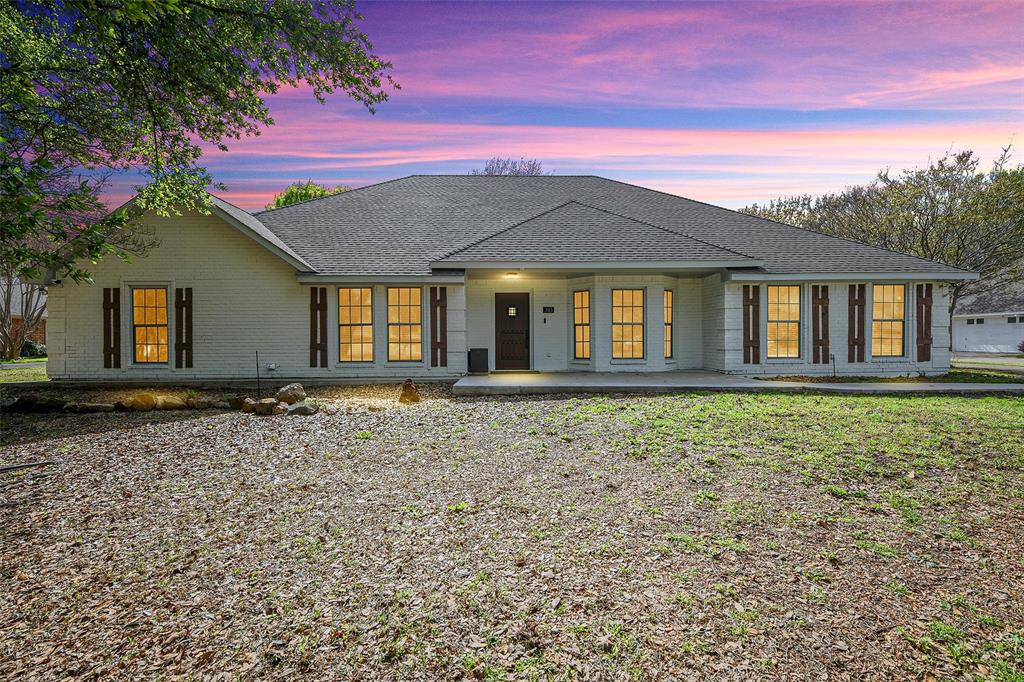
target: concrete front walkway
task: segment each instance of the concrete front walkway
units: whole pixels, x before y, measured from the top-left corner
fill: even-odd
[[[1024,384],[912,382],[899,383],[877,382],[823,383],[762,380],[713,372],[693,370],[689,371],[646,373],[632,372],[610,373],[575,372],[515,372],[463,377],[454,384],[453,391],[454,395],[495,395],[573,393],[661,393],[697,390],[709,391],[762,392],[818,392],[848,394],[952,394],[1007,393],[1024,395]]]

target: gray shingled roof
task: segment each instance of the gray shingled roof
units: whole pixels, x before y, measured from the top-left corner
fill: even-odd
[[[965,297],[958,301],[954,315],[976,315],[1006,313],[1015,313],[1024,311],[1024,282],[1009,284],[978,295]]]
[[[595,176],[545,176],[524,177],[468,176],[411,176],[256,214],[262,223],[319,273],[333,275],[430,275],[430,263],[571,201],[665,229],[665,243],[678,243],[668,233],[689,237],[764,262],[764,272],[781,274],[870,272],[955,274],[964,272],[938,263],[796,228],[672,195]],[[611,250],[604,257],[615,258]]]
[[[599,261],[709,261],[729,263],[739,267],[759,264],[746,256],[645,223],[576,202],[571,201],[455,251],[436,263],[520,262],[581,263]]]

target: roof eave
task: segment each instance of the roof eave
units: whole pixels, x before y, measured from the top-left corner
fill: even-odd
[[[431,268],[485,269],[509,269],[574,270],[644,269],[659,270],[696,270],[719,269],[737,267],[763,267],[763,261],[751,260],[611,260],[587,261],[466,261],[444,260],[431,262]]]
[[[350,274],[300,273],[297,277],[298,283],[321,284],[370,284],[374,283],[403,284],[429,283],[434,284],[463,284],[466,276],[461,272],[440,272],[431,275],[387,274]]]
[[[734,272],[730,271],[723,274],[724,281],[772,281],[777,280],[796,281],[971,281],[979,279],[979,274],[972,272],[929,272],[925,271],[907,272],[862,271],[852,272],[824,272],[788,273],[744,272]]]

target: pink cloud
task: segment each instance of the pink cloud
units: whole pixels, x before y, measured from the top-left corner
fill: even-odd
[[[397,44],[387,50],[408,97],[474,97],[553,103],[578,102],[623,102],[682,107],[732,106],[822,109],[862,105],[859,95],[869,92],[871,106],[908,106],[908,101],[898,84],[920,82],[913,104],[930,103],[964,106],[963,90],[972,89],[975,107],[1020,107],[1019,89],[1008,92],[1003,79],[970,78],[1001,63],[1011,68],[1022,64],[1019,26],[1024,24],[1024,3],[860,3],[841,5],[821,3],[766,2],[671,6],[646,4],[576,6],[576,12],[539,4],[532,21],[523,19],[494,30],[459,33],[454,43],[447,34],[430,41],[430,32],[413,47]],[[929,78],[939,64],[943,71],[963,77]]]

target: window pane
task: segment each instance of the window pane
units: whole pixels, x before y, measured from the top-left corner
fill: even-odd
[[[589,342],[590,334],[590,293],[587,289],[573,292],[574,348],[574,359],[590,359],[590,346]]]
[[[339,313],[339,362],[373,362],[372,287],[350,287],[338,289]]]
[[[882,357],[898,357],[904,355],[905,285],[873,285],[872,290],[873,301],[872,340],[872,355]]]
[[[801,287],[797,285],[768,285],[767,290],[767,357],[772,358],[800,358],[800,314]]]
[[[422,328],[421,289],[416,287],[396,287],[387,289],[388,309],[388,361],[418,361],[422,359]]]
[[[644,289],[639,289],[612,290],[612,358],[643,358],[644,321]]]
[[[135,363],[167,363],[169,355],[169,343],[167,299],[167,291],[163,288],[134,288],[131,293],[132,297],[132,334],[134,349],[133,355]]]

